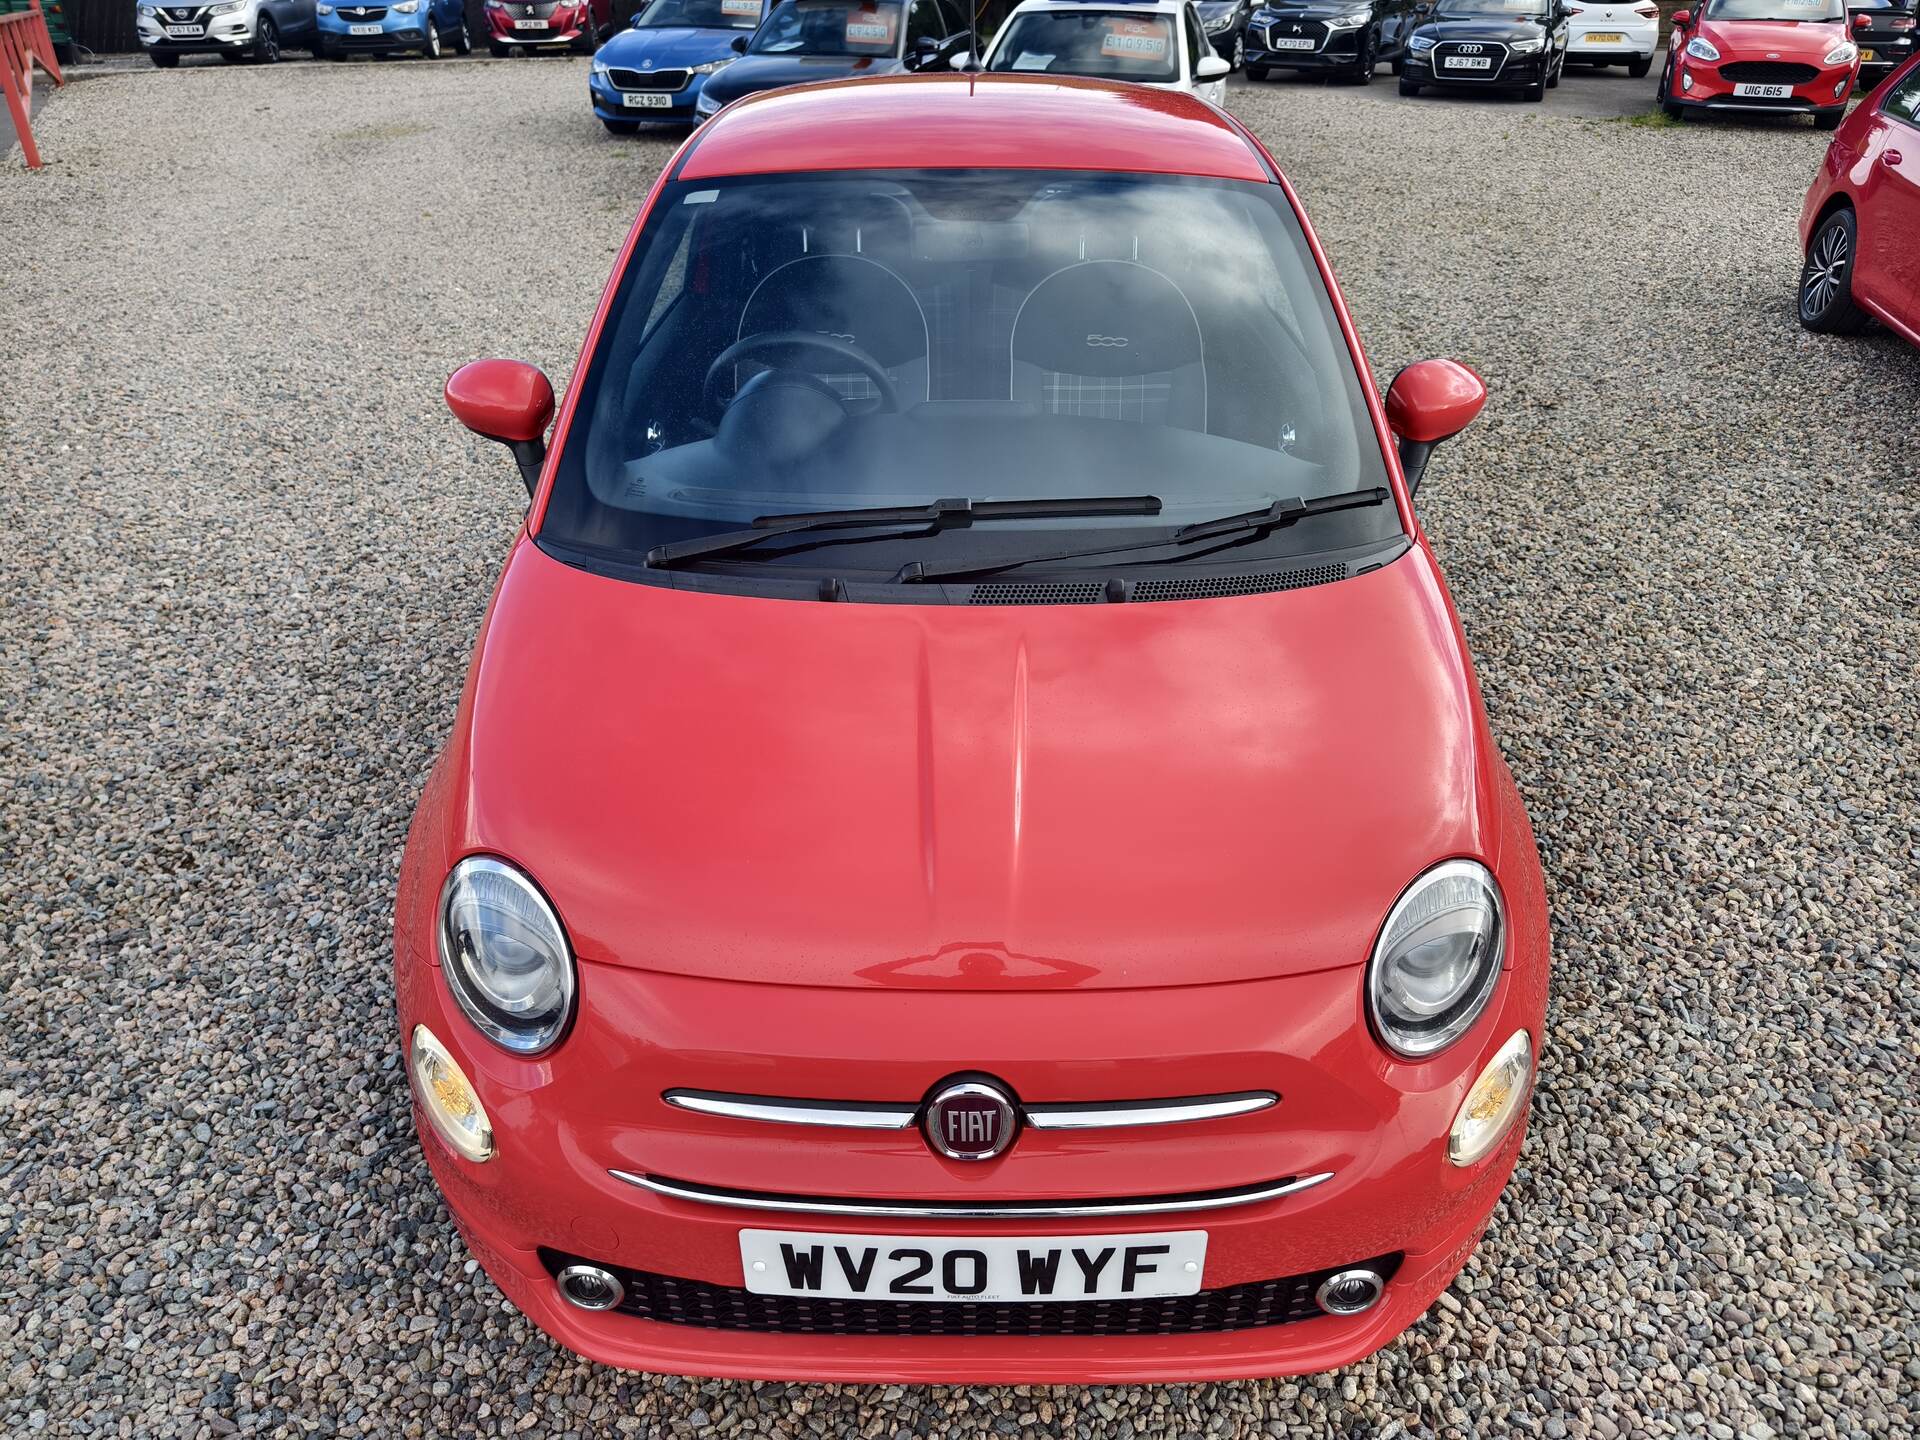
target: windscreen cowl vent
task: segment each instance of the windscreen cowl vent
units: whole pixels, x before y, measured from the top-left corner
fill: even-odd
[[[1348,574],[1345,564],[1328,564],[1276,573],[1143,580],[1133,587],[1130,598],[1134,603],[1237,596],[1311,587],[1344,579]]]
[[[978,605],[1098,604],[1103,598],[1105,587],[1101,581],[1089,581],[1017,583],[990,583],[975,585],[969,603]]]

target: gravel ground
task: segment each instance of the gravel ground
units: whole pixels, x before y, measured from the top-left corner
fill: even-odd
[[[1917,513],[1920,356],[1885,337],[1821,340],[1792,322],[1796,207],[1826,140],[1802,125],[1650,127],[1579,117],[1574,75],[1547,106],[1402,101],[1385,87],[1235,86],[1231,101],[1272,144],[1312,206],[1380,372],[1437,352],[1480,366],[1494,396],[1485,419],[1437,460],[1421,499],[1476,648],[1488,702],[1544,847],[1557,927],[1557,984],[1533,1133],[1493,1230],[1455,1288],[1400,1343],[1348,1372],[1296,1382],[1086,1390],[879,1389],[696,1382],[598,1371],[537,1336],[467,1260],[414,1144],[392,1022],[387,917],[406,817],[441,736],[521,497],[505,456],[459,431],[438,402],[440,377],[473,355],[513,353],[564,377],[619,239],[669,143],[611,141],[583,111],[583,61],[134,72],[71,86],[41,116],[44,173],[0,169],[0,447],[8,482],[0,497],[0,957],[7,1042],[0,1083],[0,1226],[12,1279],[0,1295],[0,1432],[10,1435],[410,1434],[1293,1436],[1910,1436],[1918,1426],[1915,1002],[1901,982],[1920,959]]]

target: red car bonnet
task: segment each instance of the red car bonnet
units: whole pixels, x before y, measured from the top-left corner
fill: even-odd
[[[1153,604],[1019,607],[807,603],[676,590],[603,578],[556,562],[523,540],[504,574],[449,754],[457,848],[499,853],[526,867],[551,894],[582,960],[696,975],[810,985],[1011,988],[1156,986],[1295,974],[1364,962],[1389,904],[1423,867],[1453,854],[1490,854],[1492,755],[1439,578],[1422,547],[1369,576],[1273,595]]]
[[[1697,33],[1710,41],[1725,59],[1753,57],[1756,53],[1777,52],[1781,59],[1818,65],[1831,50],[1848,38],[1847,26],[1840,21],[1775,22],[1757,21],[1718,22],[1709,20],[1702,23]]]

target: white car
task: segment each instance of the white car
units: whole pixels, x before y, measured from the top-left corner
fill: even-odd
[[[1216,53],[1190,0],[1025,0],[1010,13],[980,62],[984,70],[1131,81],[1159,89],[1187,91],[1215,105],[1222,104],[1230,64]],[[954,65],[965,69],[969,58],[959,57]]]
[[[1641,78],[1648,74],[1659,42],[1660,10],[1651,0],[1632,0],[1628,3],[1597,3],[1593,0],[1567,0],[1571,16],[1567,62],[1601,67],[1623,63],[1632,77]]]

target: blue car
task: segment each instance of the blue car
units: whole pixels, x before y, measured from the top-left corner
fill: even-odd
[[[736,40],[743,42],[759,27],[763,0],[654,0],[633,18],[631,26],[608,40],[595,54],[590,68],[589,89],[594,112],[611,133],[633,134],[641,120],[695,123],[697,99],[707,78],[737,58]]]
[[[351,53],[417,53],[427,58],[437,58],[449,49],[464,56],[472,51],[472,40],[467,24],[463,0],[399,0],[385,4],[356,0],[345,5],[319,0],[315,7],[318,25],[315,54],[342,61]]]

